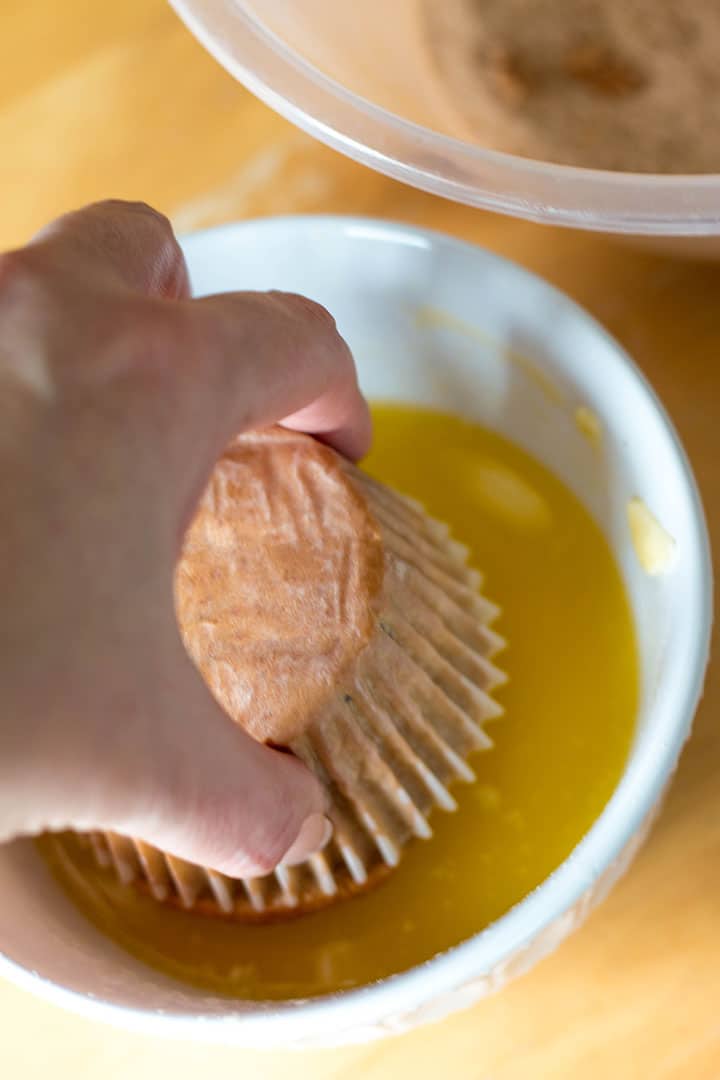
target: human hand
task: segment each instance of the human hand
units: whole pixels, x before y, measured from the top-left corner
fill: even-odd
[[[233,434],[277,421],[317,435],[354,459],[368,450],[371,421],[358,387],[352,358],[327,311],[305,299],[281,293],[240,293],[190,300],[185,262],[167,221],[144,205],[108,201],[65,216],[44,230],[25,248],[0,257],[0,596],[0,838],[66,827],[109,830],[137,837],[173,854],[238,877],[266,873],[280,861],[300,861],[327,840],[324,793],[299,760],[256,743],[222,713],[184,651],[174,614],[173,575],[183,536],[213,465]]]

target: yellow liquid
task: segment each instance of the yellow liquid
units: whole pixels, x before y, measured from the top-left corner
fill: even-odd
[[[72,837],[45,838],[40,844],[61,882],[94,923],[139,958],[166,973],[217,992],[249,999],[306,997],[363,984],[409,968],[475,934],[523,898],[565,859],[600,813],[620,777],[632,737],[638,697],[638,664],[631,614],[619,573],[603,535],[579,502],[559,480],[518,448],[488,431],[449,416],[415,408],[382,405],[375,408],[376,440],[366,468],[378,477],[417,498],[471,548],[474,563],[485,573],[485,592],[504,609],[496,626],[510,644],[497,659],[510,678],[499,694],[506,712],[489,726],[494,747],[472,758],[478,783],[456,789],[459,811],[433,815],[433,839],[413,843],[396,871],[376,891],[299,920],[253,928],[167,909],[116,884],[109,873],[98,870]]]

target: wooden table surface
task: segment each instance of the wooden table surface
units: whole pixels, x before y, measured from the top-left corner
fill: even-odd
[[[442,202],[384,179],[314,143],[252,98],[208,57],[161,0],[2,0],[0,58],[0,248],[20,243],[47,219],[71,207],[108,195],[144,199],[166,211],[181,231],[239,217],[298,211],[360,212],[432,226],[485,245],[539,272],[588,307],[628,348],[664,397],[693,460],[716,542],[720,531],[720,267],[660,258],[592,235],[544,229]],[[720,668],[713,664],[697,723],[660,821],[633,869],[586,927],[539,967],[501,994],[440,1024],[370,1046],[308,1054],[260,1053],[174,1044],[114,1031],[59,1011],[5,984],[0,984],[0,1076],[9,1080],[151,1080],[166,1075],[174,1080],[210,1076],[279,1078],[289,1071],[300,1080],[466,1077],[474,1080],[719,1079],[720,1065]]]

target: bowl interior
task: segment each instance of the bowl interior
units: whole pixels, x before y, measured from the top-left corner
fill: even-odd
[[[331,1007],[353,1013],[358,1023],[402,999],[420,1002],[467,973],[480,975],[571,905],[626,845],[658,798],[689,729],[706,662],[710,615],[710,572],[702,512],[681,447],[649,388],[609,335],[564,296],[516,266],[476,248],[420,230],[360,219],[294,218],[223,227],[188,238],[184,243],[195,293],[273,288],[302,292],[328,306],[356,356],[363,388],[370,397],[422,403],[468,416],[512,438],[561,476],[601,524],[617,557],[632,602],[642,660],[642,701],[632,755],[621,783],[607,809],[570,859],[538,890],[481,935],[422,968],[372,989],[337,996]],[[102,937],[62,897],[26,842],[0,848],[0,972],[71,1006],[143,1027],[182,1026],[184,1017],[204,1017],[196,1022],[208,1037],[229,1038],[232,1026],[255,1024],[254,1042],[263,1023],[285,1024],[288,1033],[328,1024],[322,1001],[304,1008],[239,1004],[180,985],[144,967]],[[626,505],[633,496],[641,498],[676,541],[676,558],[671,572],[651,578],[641,569],[630,542]],[[603,429],[599,447],[580,433],[575,419],[578,406],[591,410]]]

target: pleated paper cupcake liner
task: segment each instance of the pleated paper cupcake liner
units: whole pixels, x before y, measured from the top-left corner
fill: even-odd
[[[350,482],[364,496],[382,534],[385,563],[384,585],[375,633],[336,692],[289,748],[320,778],[330,795],[334,834],[326,848],[297,867],[279,866],[271,875],[249,879],[234,879],[166,854],[138,840],[98,832],[90,838],[98,862],[113,868],[124,883],[140,885],[158,901],[247,921],[266,921],[311,911],[372,887],[397,866],[409,841],[431,837],[430,817],[434,809],[452,811],[456,806],[451,787],[474,779],[468,756],[491,745],[484,725],[502,712],[491,694],[506,678],[492,660],[505,642],[490,626],[499,610],[480,594],[481,576],[467,565],[467,549],[452,539],[446,526],[428,516],[420,506],[347,464]]]

